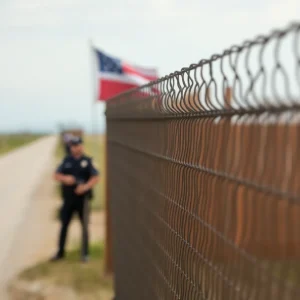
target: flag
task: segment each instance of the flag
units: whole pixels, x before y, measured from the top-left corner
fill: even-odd
[[[97,61],[98,89],[98,100],[105,101],[127,90],[141,86],[150,82],[151,81],[158,79],[158,73],[156,69],[152,68],[146,68],[130,64],[120,59],[110,56],[106,54],[101,51],[95,49]]]

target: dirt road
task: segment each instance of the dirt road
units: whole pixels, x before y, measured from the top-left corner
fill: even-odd
[[[23,245],[30,242],[30,238],[34,231],[27,231],[27,236],[23,229],[26,224],[31,225],[33,229],[37,229],[42,225],[35,222],[31,224],[30,219],[31,213],[38,207],[33,199],[38,185],[45,172],[53,167],[53,154],[56,142],[56,137],[51,136],[40,139],[31,144],[18,149],[4,156],[0,157],[0,189],[1,193],[0,202],[1,207],[0,214],[0,299],[7,299],[2,296],[3,288],[7,282],[22,266],[22,256],[26,250]],[[16,246],[23,239],[22,247],[17,249]],[[32,248],[29,244],[27,248]]]

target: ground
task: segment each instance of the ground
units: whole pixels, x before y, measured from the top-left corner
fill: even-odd
[[[68,257],[66,262],[52,265],[47,262],[48,258],[55,253],[59,223],[54,213],[61,204],[57,191],[56,186],[52,179],[52,175],[61,153],[60,147],[58,147],[45,173],[41,175],[40,183],[35,192],[32,200],[34,204],[28,214],[19,233],[20,238],[17,238],[14,244],[13,250],[10,254],[11,259],[10,266],[17,264],[19,270],[21,265],[23,269],[10,283],[14,291],[14,297],[6,299],[18,300],[19,299],[32,299],[22,290],[21,295],[27,298],[21,298],[16,295],[16,283],[20,283],[28,285],[33,284],[40,286],[45,291],[50,287],[56,286],[56,290],[62,287],[67,288],[77,295],[77,299],[96,299],[111,300],[113,295],[112,288],[112,278],[103,276],[103,257],[104,247],[103,243],[104,231],[104,219],[103,204],[104,192],[98,187],[90,223],[90,229],[92,245],[91,260],[89,264],[85,265],[79,262],[79,247],[81,235],[80,221],[76,220],[72,222],[68,237]],[[95,147],[94,154],[95,160],[102,172],[104,144],[104,138],[86,137],[87,152],[92,153],[91,147]],[[60,298],[55,296],[55,300]]]
[[[39,282],[46,287],[47,286],[59,286],[71,288],[75,293],[78,299],[93,299],[112,300],[113,296],[112,289],[112,281],[110,277],[106,277],[101,270],[103,270],[103,260],[104,250],[103,243],[96,242],[91,246],[90,261],[88,264],[84,264],[78,261],[78,250],[73,250],[68,252],[67,258],[66,262],[56,263],[55,264],[46,262],[30,268],[21,273],[19,279],[34,282]]]
[[[23,147],[21,147],[0,157],[0,186],[1,194],[0,201],[1,205],[0,216],[0,295],[0,299],[8,299],[2,293],[8,280],[25,266],[34,248],[30,245],[36,243],[43,235],[39,229],[43,228],[44,222],[39,222],[42,218],[44,211],[36,208],[43,208],[46,204],[43,199],[35,199],[36,188],[43,178],[45,171],[51,168],[51,159],[53,155],[56,142],[56,138],[51,136],[40,139]],[[32,213],[35,212],[34,219]]]

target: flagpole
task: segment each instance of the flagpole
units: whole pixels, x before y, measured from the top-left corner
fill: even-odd
[[[98,137],[96,136],[97,132],[97,113],[96,106],[97,102],[96,75],[96,71],[95,64],[96,66],[95,58],[95,54],[93,45],[92,40],[89,40],[90,63],[91,65],[91,86],[92,90],[91,101],[91,129],[92,139],[97,139]],[[101,151],[97,148],[97,143],[91,143],[92,146],[91,151],[91,157],[95,157],[97,153],[97,151]],[[86,200],[84,204],[86,214],[88,214],[88,200]],[[89,226],[88,221],[84,222],[84,226]],[[94,189],[101,188],[96,186],[96,188]],[[85,219],[88,220],[87,216]]]
[[[92,90],[92,94],[91,113],[91,130],[93,135],[96,134],[97,124],[97,112],[95,108],[95,104],[97,103],[97,98],[96,79],[96,71],[95,64],[96,66],[94,49],[93,44],[91,39],[89,42],[89,47],[91,58],[91,72]]]
[[[110,190],[109,186],[108,165],[108,147],[107,136],[106,134],[105,145],[105,164],[104,168],[105,176],[105,182],[104,186],[105,190],[105,217],[106,221],[105,232],[105,244],[104,267],[104,271],[107,275],[111,275],[113,272],[112,249],[112,241],[111,226],[110,201]],[[97,70],[96,66],[98,61],[95,58],[95,51],[91,40],[90,39],[91,61],[92,76],[93,90],[93,101],[91,109],[92,111],[92,129],[94,134],[95,132],[97,119],[95,118],[97,117],[95,107],[94,107],[98,100],[98,96],[97,92],[98,90],[97,83],[98,85]],[[107,131],[107,125],[106,128]]]

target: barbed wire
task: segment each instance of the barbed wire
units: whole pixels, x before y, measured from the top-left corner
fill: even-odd
[[[131,90],[110,100],[107,111],[107,117],[130,117],[135,116],[139,118],[152,117],[171,117],[189,114],[216,114],[222,111],[234,113],[238,110],[242,113],[253,111],[255,113],[272,109],[277,110],[282,110],[299,106],[300,90],[300,58],[299,39],[300,23],[295,23],[283,30],[276,30],[267,36],[259,36],[251,41],[246,41],[240,46],[233,46],[219,54],[212,55],[210,59],[202,60],[197,64],[193,64],[176,72],[170,74],[137,89]],[[286,49],[285,57],[281,58],[280,53],[280,47],[288,37],[292,39],[290,49]],[[288,59],[293,60],[289,63],[290,69],[283,62]],[[288,75],[293,79],[293,83],[288,79]],[[269,54],[265,62],[263,57]],[[239,73],[240,68],[243,68],[243,72]],[[280,76],[282,82],[278,82]],[[143,102],[139,101],[143,97]]]
[[[297,300],[300,294],[300,154],[300,23],[295,23],[286,28],[230,48],[221,54],[199,62],[142,87],[119,95],[107,103],[107,128],[112,211],[117,299],[188,299]]]

